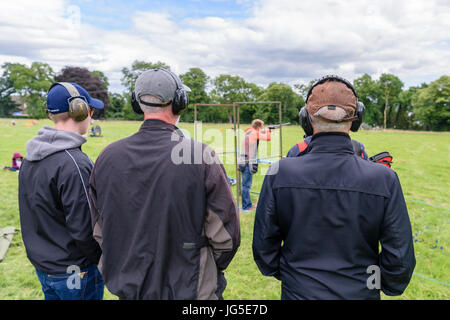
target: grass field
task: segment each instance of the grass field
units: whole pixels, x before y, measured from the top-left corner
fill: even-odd
[[[450,156],[450,133],[439,133],[388,131],[362,131],[352,134],[352,138],[361,141],[370,155],[387,150],[394,156],[393,168],[399,176],[407,203],[413,231],[417,264],[411,283],[401,297],[388,297],[383,295],[382,299],[450,299],[449,253],[450,237]],[[224,295],[224,299],[280,299],[280,283],[273,279],[262,276],[253,260],[251,248],[254,213],[242,213],[240,217],[241,221],[241,246],[226,272],[228,285]],[[4,261],[0,263],[0,299],[44,299],[33,267],[27,259],[20,233],[15,236]],[[25,155],[25,144],[44,125],[51,125],[49,120],[38,120],[34,127],[26,120],[16,120],[17,125],[13,127],[8,119],[0,119],[0,166],[10,166],[13,152],[19,152]],[[0,170],[0,227],[13,226],[20,229],[17,195],[19,174],[5,170]],[[132,134],[139,129],[140,122],[110,121],[100,123],[104,136],[100,138],[88,138],[88,142],[83,146],[83,150],[94,161],[103,148],[112,142]],[[301,140],[303,133],[298,126],[283,127],[283,155],[287,152],[291,146]],[[203,124],[203,130],[213,128],[219,130],[231,129],[231,125],[227,124],[220,125]],[[263,180],[263,174],[256,174],[254,178],[254,190],[258,192]],[[226,168],[229,175],[235,177],[234,166],[226,161]],[[212,142],[217,151],[230,148],[205,139],[205,143]],[[193,124],[180,124],[183,128],[193,133]],[[116,299],[110,292],[105,292],[105,299]],[[257,194],[252,194],[253,201],[257,201]],[[260,164],[261,171],[268,165]],[[260,148],[265,148],[262,141]]]

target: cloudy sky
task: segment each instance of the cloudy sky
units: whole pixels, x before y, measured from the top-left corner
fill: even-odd
[[[168,0],[154,1],[132,0],[123,1],[85,0],[15,0],[0,2],[0,62],[19,62],[29,64],[33,61],[48,62],[57,72],[65,65],[86,67],[91,70],[101,70],[109,77],[111,91],[120,93],[123,89],[120,83],[121,69],[130,66],[134,60],[164,61],[177,73],[184,73],[192,67],[200,67],[212,78],[223,73],[242,76],[246,80],[265,86],[272,82],[303,83],[326,74],[337,74],[352,80],[366,73],[377,79],[381,73],[388,72],[399,76],[407,87],[434,80],[445,74],[450,75],[450,0],[339,0]]]

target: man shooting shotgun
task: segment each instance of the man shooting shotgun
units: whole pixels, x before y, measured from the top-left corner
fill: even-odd
[[[271,131],[273,126],[264,129],[264,120],[256,119],[252,121],[251,127],[250,127],[245,130],[245,134],[242,153],[238,161],[239,165],[239,169],[242,173],[242,209],[245,211],[249,211],[254,208],[250,197],[250,190],[252,186],[252,175],[256,173],[258,169],[257,155],[259,143],[260,140],[269,141],[271,140]]]

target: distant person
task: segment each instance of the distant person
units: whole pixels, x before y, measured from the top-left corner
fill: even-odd
[[[243,141],[243,148],[241,156],[239,160],[239,169],[242,173],[242,210],[247,211],[253,210],[253,206],[250,195],[250,190],[252,186],[252,175],[256,173],[258,169],[257,155],[258,151],[259,141],[263,140],[266,141],[271,141],[271,129],[264,129],[264,121],[257,119],[252,121],[251,127],[250,127],[245,130],[245,135]]]
[[[415,265],[415,260],[410,221],[400,182],[395,172],[388,167],[364,160],[354,152],[349,133],[358,129],[364,113],[357,105],[357,95],[350,82],[336,76],[327,76],[318,81],[308,93],[305,109],[301,109],[301,123],[307,135],[313,135],[307,153],[299,157],[290,157],[282,159],[269,169],[262,187],[255,218],[253,242],[253,256],[262,274],[274,277],[281,281],[281,299],[380,299],[380,290],[389,296],[401,295],[411,279]]]
[[[12,161],[12,165],[11,167],[7,166],[4,167],[4,169],[12,171],[19,171],[23,160],[23,156],[19,153],[17,152],[13,154]]]
[[[102,248],[100,267],[107,289],[121,299],[157,299],[172,300],[191,299],[208,300],[221,299],[226,283],[223,273],[233,258],[240,243],[240,225],[236,207],[223,165],[209,147],[201,143],[185,138],[177,126],[181,111],[187,107],[187,87],[183,85],[178,76],[166,69],[151,69],[142,73],[136,81],[132,99],[133,111],[144,114],[145,120],[136,134],[108,145],[97,158],[90,180],[90,194],[94,235]],[[182,162],[178,157],[180,153],[174,151],[183,146]]]
[[[26,144],[27,152],[19,173],[19,204],[22,235],[28,258],[36,269],[46,300],[101,300],[103,296],[103,281],[97,267],[101,253],[101,249],[93,237],[88,198],[89,178],[93,165],[88,156],[81,151],[81,147],[87,140],[82,136],[87,133],[93,109],[103,109],[104,105],[100,100],[91,98],[87,91],[77,84],[61,82],[53,84],[47,95],[47,112],[55,127],[44,126],[35,137]]]

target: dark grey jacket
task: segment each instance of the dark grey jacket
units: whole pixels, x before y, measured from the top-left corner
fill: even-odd
[[[21,166],[19,176],[19,204],[22,236],[28,257],[31,262],[39,271],[52,274],[57,273],[66,273],[68,266],[76,265],[82,268],[92,264],[97,264],[101,253],[100,248],[93,237],[89,210],[88,193],[88,183],[91,170],[93,165],[88,156],[81,151],[81,145],[86,142],[85,138],[75,133],[45,127],[38,132],[38,136],[27,142],[27,154]]]
[[[226,284],[223,272],[231,261],[240,243],[240,227],[235,203],[228,183],[223,165],[207,146],[181,137],[175,131],[177,127],[158,120],[146,120],[136,134],[116,142],[105,148],[97,159],[90,181],[90,195],[95,238],[100,242],[103,251],[99,267],[107,288],[122,299],[216,299],[221,297]]]

